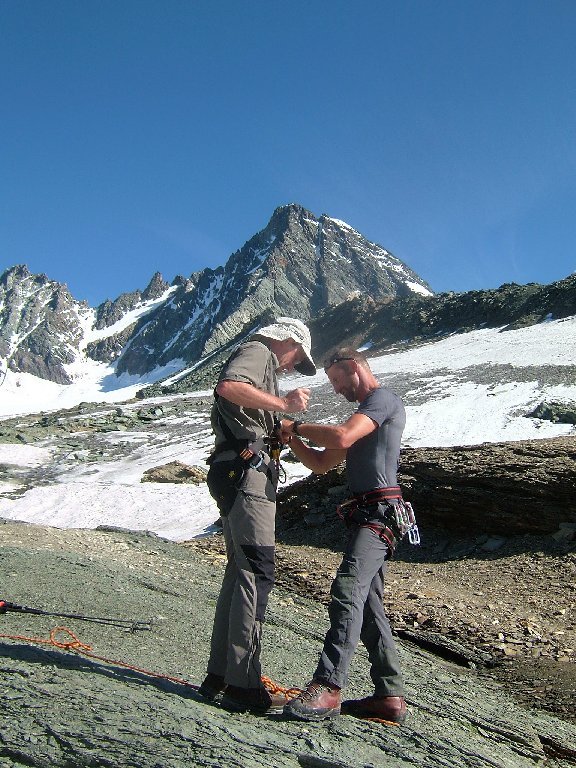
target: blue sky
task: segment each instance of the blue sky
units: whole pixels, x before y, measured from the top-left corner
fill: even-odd
[[[93,0],[0,0],[0,270],[21,263],[67,285],[74,296],[93,305],[146,285],[157,269],[169,281],[207,266],[217,267],[267,223],[275,207],[292,202],[343,220],[402,259],[437,291],[494,288],[506,282],[552,282],[576,271],[576,2],[570,0]]]

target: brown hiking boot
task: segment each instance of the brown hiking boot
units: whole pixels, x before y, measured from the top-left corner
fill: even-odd
[[[405,698],[400,696],[378,696],[374,695],[372,696],[358,700],[348,700],[342,703],[342,713],[361,718],[375,718],[385,720],[389,722],[400,724],[405,721],[407,712]]]
[[[257,713],[276,714],[282,713],[284,705],[290,700],[286,695],[275,693],[270,693],[264,686],[256,688],[244,688],[228,685],[222,698],[221,705],[226,709],[230,711],[240,712],[249,711]]]
[[[223,676],[217,675],[213,673],[207,673],[206,677],[198,689],[198,693],[205,698],[212,701],[223,692],[226,687]]]
[[[283,711],[285,715],[307,720],[320,720],[340,715],[341,699],[340,689],[320,680],[312,680],[300,694],[286,704]]]

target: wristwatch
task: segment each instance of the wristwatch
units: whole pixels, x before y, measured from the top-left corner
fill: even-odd
[[[292,424],[292,433],[300,437],[302,436],[299,431],[298,431],[303,422],[295,420]]]

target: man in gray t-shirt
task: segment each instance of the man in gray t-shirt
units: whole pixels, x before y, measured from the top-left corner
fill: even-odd
[[[403,681],[398,656],[383,605],[383,585],[387,561],[401,535],[394,526],[394,505],[402,502],[397,476],[401,439],[406,417],[402,400],[390,390],[382,386],[374,376],[364,355],[354,349],[342,348],[329,357],[324,366],[335,392],[360,405],[354,414],[341,425],[310,424],[286,419],[282,420],[283,438],[302,462],[316,473],[323,473],[345,460],[348,482],[354,497],[346,507],[350,535],[343,559],[332,585],[329,611],[330,625],[313,679],[300,694],[284,707],[284,714],[306,720],[321,720],[344,712],[361,717],[375,717],[402,724],[406,716]],[[341,702],[341,689],[345,687],[352,656],[360,639],[367,648],[375,694],[357,701]],[[322,449],[316,449],[302,442],[301,437],[307,438]]]
[[[362,414],[370,419],[378,426],[347,449],[346,457],[347,477],[352,494],[358,494],[375,489],[397,485],[397,472],[402,432],[406,422],[404,406],[399,396],[385,387],[379,387],[369,393],[356,410],[356,414]]]

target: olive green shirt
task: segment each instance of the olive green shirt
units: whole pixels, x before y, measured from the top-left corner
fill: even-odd
[[[251,340],[240,345],[222,369],[219,380],[246,382],[265,392],[278,396],[279,394],[276,370],[278,366],[278,358],[266,345],[264,341]],[[274,412],[260,409],[252,409],[237,405],[220,396],[215,399],[211,414],[211,422],[215,437],[215,448],[228,439],[220,424],[223,420],[235,439],[252,441],[272,433],[274,425]]]

